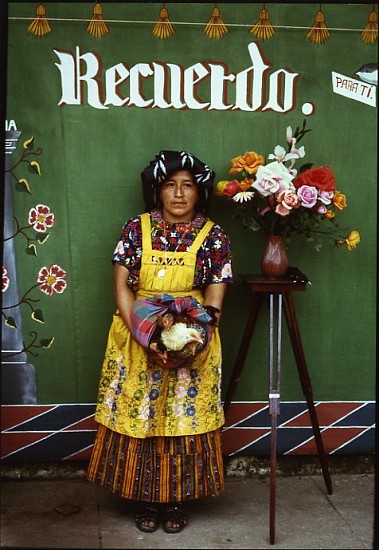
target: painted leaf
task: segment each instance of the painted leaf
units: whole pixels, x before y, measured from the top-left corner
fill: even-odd
[[[10,316],[5,319],[5,325],[10,328],[17,328],[17,326],[14,318]]]
[[[39,243],[40,244],[42,245],[43,244],[47,241],[50,235],[50,233],[46,233],[45,235],[38,235],[36,236]]]
[[[32,137],[25,141],[23,144],[24,149],[31,149],[33,148],[34,136],[32,136]]]
[[[38,175],[41,175],[41,169],[40,164],[36,161],[31,161],[29,164],[35,171]]]
[[[26,249],[26,253],[29,255],[37,256],[37,249],[35,245],[34,244],[30,244]]]
[[[29,184],[28,184],[27,180],[23,179],[21,179],[17,181],[29,194],[32,194],[30,190]]]
[[[36,321],[40,323],[44,323],[44,320],[42,311],[38,309],[37,309],[32,312],[31,317],[34,321]]]
[[[50,348],[54,341],[55,337],[52,337],[48,339],[44,339],[40,340],[40,343],[43,348],[46,349]]]

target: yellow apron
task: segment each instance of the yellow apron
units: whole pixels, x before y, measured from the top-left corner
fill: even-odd
[[[224,422],[224,417],[221,399],[221,345],[217,327],[207,349],[196,357],[191,366],[168,370],[160,367],[149,360],[145,351],[132,337],[117,310],[115,312],[110,330],[101,374],[95,420],[114,431],[134,437],[143,438],[154,436],[170,436],[206,433],[222,426]],[[151,238],[150,215],[146,213],[141,215],[142,231],[142,256],[139,287],[136,294],[136,298],[145,298],[163,292],[179,296],[192,295],[203,304],[203,295],[199,289],[192,289],[193,284],[197,252],[214,223],[209,220],[200,231],[188,252],[157,251],[152,249]]]

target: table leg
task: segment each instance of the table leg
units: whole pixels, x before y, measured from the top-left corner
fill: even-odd
[[[238,353],[230,379],[226,393],[224,404],[224,414],[226,416],[236,389],[238,385],[250,343],[256,323],[263,299],[263,294],[260,293],[253,296],[252,301],[251,310],[240,345]]]
[[[313,398],[313,392],[310,377],[308,371],[304,352],[302,344],[293,303],[290,293],[283,293],[284,307],[284,311],[294,354],[297,365],[300,382],[302,387],[303,393],[306,398],[307,404],[320,461],[324,479],[329,494],[332,494],[332,484],[329,472],[326,455],[321,435]]]
[[[276,474],[277,452],[277,419],[280,413],[280,379],[281,357],[282,310],[282,295],[278,293],[277,320],[277,330],[276,334],[277,338],[276,355],[274,359],[275,351],[275,335],[274,320],[275,316],[274,309],[274,299],[275,295],[271,293],[269,308],[270,313],[269,342],[269,413],[271,417],[271,435],[270,458],[270,521],[269,525],[270,543],[274,545],[275,539],[276,507]]]

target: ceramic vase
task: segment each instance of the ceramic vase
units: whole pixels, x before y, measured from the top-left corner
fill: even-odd
[[[286,274],[288,267],[288,261],[287,254],[285,249],[283,237],[276,235],[269,235],[267,241],[266,247],[261,260],[261,270],[263,275],[270,278],[281,278]]]

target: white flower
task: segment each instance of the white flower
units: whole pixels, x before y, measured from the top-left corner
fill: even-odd
[[[223,279],[232,277],[232,268],[231,263],[228,262],[223,266],[221,275]]]
[[[242,203],[251,200],[254,196],[254,192],[248,191],[242,191],[233,196],[233,201]]]
[[[256,179],[252,185],[262,196],[267,196],[283,190],[293,190],[295,189],[292,183],[294,177],[282,163],[275,161],[264,166],[260,166],[256,174]]]

